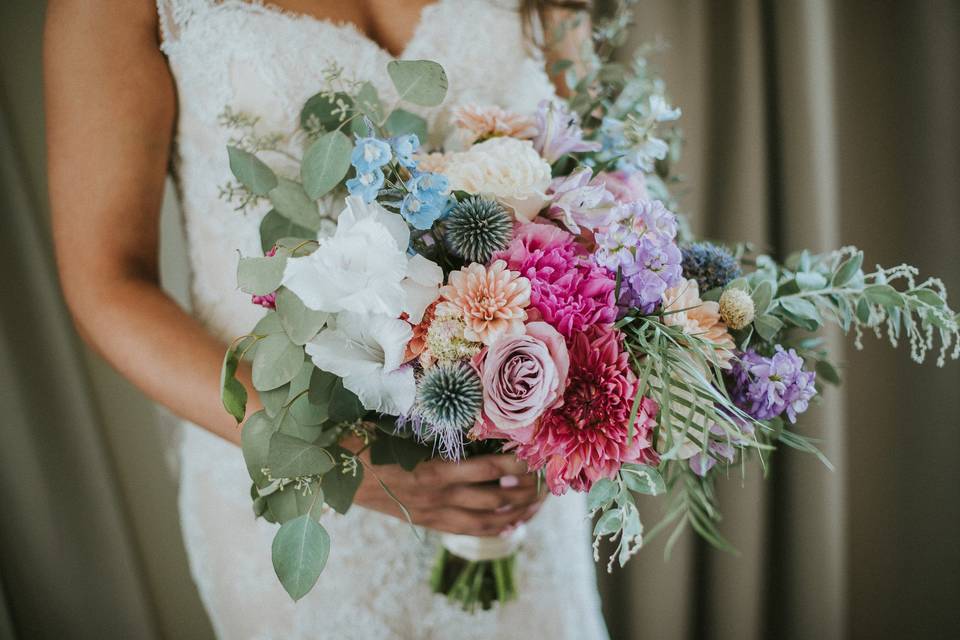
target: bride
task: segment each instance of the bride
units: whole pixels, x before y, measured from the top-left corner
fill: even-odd
[[[324,71],[334,64],[349,78],[372,81],[383,96],[392,92],[384,70],[390,58],[433,59],[448,68],[451,85],[445,105],[423,113],[435,128],[458,103],[494,104],[527,114],[557,90],[546,73],[552,59],[575,58],[590,30],[584,19],[566,31],[552,28],[581,9],[580,3],[501,0],[291,0],[263,3],[250,0],[51,0],[48,12],[45,48],[49,181],[58,263],[66,298],[82,335],[124,375],[187,422],[181,447],[180,512],[192,573],[219,638],[417,639],[502,638],[597,639],[607,635],[601,618],[581,494],[543,500],[531,475],[511,456],[488,456],[457,463],[431,461],[411,474],[385,465],[378,474],[409,509],[414,522],[434,531],[490,536],[526,520],[529,532],[518,559],[519,599],[488,611],[468,614],[429,590],[426,576],[436,540],[417,541],[393,502],[368,475],[349,514],[325,516],[333,551],[320,581],[309,595],[294,605],[274,577],[269,551],[274,525],[253,518],[247,493],[249,481],[238,445],[240,432],[219,402],[219,370],[225,342],[253,326],[261,310],[235,288],[236,249],[249,256],[259,251],[258,226],[265,209],[239,211],[219,196],[217,186],[231,179],[225,148],[232,133],[219,119],[226,108],[258,117],[258,131],[294,133],[300,105],[323,86]],[[192,317],[161,291],[158,280],[158,218],[167,170],[172,170],[185,220],[192,274]],[[259,409],[248,368],[240,373],[251,393],[250,413]],[[283,140],[290,152],[302,152],[298,137]],[[559,33],[551,46],[541,46],[545,34]]]

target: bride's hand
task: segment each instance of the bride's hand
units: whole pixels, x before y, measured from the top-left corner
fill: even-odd
[[[370,465],[368,453],[363,453],[367,468],[354,502],[367,508],[400,518],[406,518],[397,504],[377,482],[378,477],[407,509],[414,524],[445,532],[481,536],[493,536],[516,524],[527,521],[534,516],[546,496],[545,491],[538,491],[536,476],[528,472],[526,465],[508,454],[478,456],[456,462],[437,459],[421,462],[411,473],[396,465]]]

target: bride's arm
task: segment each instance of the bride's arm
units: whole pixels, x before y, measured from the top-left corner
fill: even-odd
[[[568,6],[548,6],[542,11],[543,47],[546,67],[559,96],[568,97],[569,90],[563,73],[554,73],[554,64],[560,61],[567,60],[573,63],[573,69],[578,79],[586,73],[588,61],[585,56],[584,46],[590,47],[592,25],[589,10],[589,3],[570,2]],[[581,4],[585,7],[582,9],[570,8]]]
[[[171,75],[157,43],[157,17],[154,3],[145,0],[95,1],[58,0],[49,3],[44,48],[49,192],[58,265],[65,298],[83,337],[118,370],[151,397],[186,418],[231,441],[239,442],[239,428],[219,403],[219,367],[225,347],[160,289],[158,267],[158,223],[175,115],[175,94]],[[251,393],[250,412],[258,410],[256,393]],[[248,368],[239,375],[251,391]]]
[[[44,43],[49,187],[57,259],[65,298],[83,337],[116,368],[157,402],[232,442],[239,442],[240,430],[219,402],[219,369],[225,347],[160,289],[158,272],[158,222],[176,108],[175,91],[166,60],[158,48],[155,4],[150,0],[50,0]],[[459,463],[429,461],[410,474],[396,465],[377,466],[376,474],[409,509],[414,522],[440,530],[479,535],[494,533],[515,522],[531,518],[541,503],[535,480],[512,455],[482,456]],[[400,517],[400,510],[369,473],[354,500],[363,506]],[[260,409],[247,367],[237,373],[250,392],[249,413]]]

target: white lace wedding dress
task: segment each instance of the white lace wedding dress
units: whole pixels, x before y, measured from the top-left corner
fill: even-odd
[[[254,519],[248,494],[249,480],[239,450],[193,425],[186,425],[180,449],[180,512],[192,573],[218,636],[227,640],[255,639],[510,639],[593,640],[607,637],[600,613],[583,498],[577,494],[549,499],[532,523],[518,560],[519,599],[489,611],[468,615],[428,589],[427,574],[437,546],[434,536],[420,544],[404,522],[354,506],[346,516],[325,515],[333,546],[326,569],[309,595],[294,605],[278,583],[269,556],[275,526]],[[206,326],[225,341],[248,332],[263,311],[235,288],[237,254],[255,255],[259,252],[258,225],[266,210],[239,212],[218,197],[218,187],[231,179],[225,148],[232,133],[217,122],[225,107],[259,116],[262,131],[294,132],[303,101],[322,88],[323,71],[333,59],[351,78],[373,81],[386,105],[395,96],[384,68],[391,56],[350,24],[336,24],[241,0],[158,0],[164,50],[176,81],[179,103],[175,171],[188,236],[194,310]],[[434,125],[457,103],[492,104],[531,113],[541,99],[554,94],[542,65],[522,34],[515,0],[441,0],[423,10],[421,20],[402,58],[438,60],[447,69],[451,86],[443,107],[421,111]],[[302,142],[294,135],[286,142],[293,153],[302,152]]]

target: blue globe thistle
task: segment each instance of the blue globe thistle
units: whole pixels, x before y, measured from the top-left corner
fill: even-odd
[[[513,222],[504,207],[495,201],[478,197],[471,197],[460,202],[451,210],[446,220],[446,240],[452,251],[469,262],[486,263],[494,253],[506,248],[512,236]]]
[[[462,362],[438,363],[425,371],[418,385],[415,412],[419,426],[419,435],[425,440],[434,440],[443,456],[457,458],[462,455],[464,433],[472,427],[480,411],[482,400],[482,386],[479,376],[473,368]]]
[[[697,280],[701,292],[724,286],[741,275],[741,268],[735,257],[725,248],[709,242],[699,242],[687,246],[681,249],[683,274],[685,278]]]

